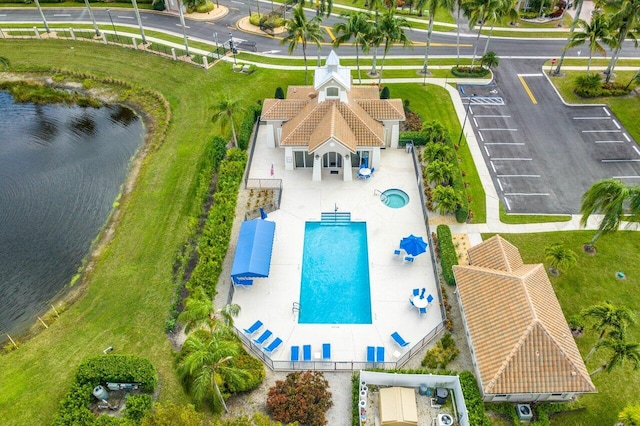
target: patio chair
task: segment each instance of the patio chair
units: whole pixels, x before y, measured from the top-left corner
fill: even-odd
[[[261,345],[265,343],[265,341],[269,339],[271,337],[272,333],[271,331],[267,329],[256,339],[254,339],[254,341],[257,345]]]
[[[415,287],[412,291],[413,296],[418,296],[420,291],[420,289],[416,288]]]
[[[367,362],[371,363],[375,362],[375,348],[372,346],[367,346]]]
[[[281,345],[283,341],[278,337],[276,337],[268,346],[264,348],[264,351],[268,353],[272,353]]]
[[[427,309],[426,307],[424,308],[419,308],[419,313],[421,314],[425,314],[427,313]]]
[[[248,328],[245,328],[244,331],[246,334],[251,335],[253,334],[261,328],[263,324],[260,320],[257,320],[255,323]]]
[[[372,167],[371,170],[370,176],[374,176],[373,175],[375,171],[375,167]]]
[[[394,341],[401,347],[405,347],[409,345],[409,342],[407,342],[401,337],[397,331],[393,333],[392,332],[391,336]]]
[[[422,288],[420,294],[420,299],[424,299],[424,295],[426,291],[426,288]]]
[[[429,305],[433,303],[434,298],[430,293],[427,297],[427,302]]]
[[[414,257],[410,256],[405,256],[404,258],[404,262],[407,263],[411,263],[411,265],[414,261]]]
[[[413,297],[409,297],[409,301],[412,306],[416,306],[415,305],[413,301]]]
[[[327,360],[331,359],[331,344],[329,343],[323,343],[322,348],[322,358],[323,360]]]
[[[359,169],[357,177],[359,178],[357,179],[364,179],[367,177],[359,172],[361,171]]]
[[[311,345],[304,345],[303,348],[303,360],[306,361],[311,361]]]
[[[299,361],[299,346],[291,346],[291,351],[290,360],[293,361]]]
[[[394,251],[394,255],[397,256],[401,256],[401,252],[402,253],[400,249],[395,249]]]
[[[385,348],[383,347],[377,347],[376,354],[376,361],[379,362],[384,362],[385,360]]]

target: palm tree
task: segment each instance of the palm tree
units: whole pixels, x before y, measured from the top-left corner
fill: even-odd
[[[497,67],[499,64],[499,58],[495,52],[491,51],[486,53],[481,57],[481,66],[486,66],[490,71],[493,67]]]
[[[549,262],[551,273],[554,275],[558,275],[561,270],[569,269],[577,264],[577,257],[574,251],[566,248],[561,243],[555,243],[545,249],[545,261]]]
[[[406,34],[403,28],[410,28],[408,21],[402,17],[395,17],[395,0],[392,0],[392,6],[383,14],[382,18],[377,27],[384,43],[384,51],[378,85],[381,85],[382,73],[385,60],[388,52],[394,43],[401,43],[405,47],[409,46],[413,43]]]
[[[217,322],[222,321],[223,324],[229,327],[233,327],[234,319],[240,313],[240,306],[236,304],[228,304],[217,310],[214,309],[212,302],[202,289],[198,287],[184,302],[184,309],[178,317],[178,321],[185,324],[185,332],[188,333],[195,329],[206,326],[211,330]]]
[[[449,184],[453,177],[454,171],[454,166],[452,163],[446,162],[439,160],[434,160],[427,165],[425,169],[427,176],[430,182],[434,182],[436,184],[446,185]]]
[[[362,84],[359,60],[359,48],[361,48],[363,53],[368,53],[369,49],[368,37],[372,30],[372,26],[369,21],[370,17],[367,13],[361,12],[355,13],[343,13],[340,15],[348,19],[344,22],[336,23],[333,28],[336,37],[332,44],[336,47],[343,43],[347,42],[353,38],[356,51],[356,61],[359,83]]]
[[[632,40],[637,48],[638,44],[633,31],[637,31],[638,25],[640,21],[640,0],[624,0],[618,12],[613,15],[611,21],[613,27],[617,29],[615,38],[616,42],[613,47],[615,47],[612,57],[606,71],[606,82],[609,82],[619,56],[623,43],[629,36]]]
[[[421,72],[426,76],[428,69],[428,59],[430,47],[430,42],[432,34],[434,22],[434,18],[438,8],[442,7],[448,11],[452,12],[454,5],[454,0],[426,0],[426,5],[429,11],[429,19],[427,37],[425,51],[425,57],[423,67]],[[419,12],[422,12],[423,7],[421,7]]]
[[[323,34],[319,24],[320,20],[317,16],[308,21],[305,15],[302,2],[293,10],[293,17],[287,20],[286,26],[287,30],[287,35],[281,40],[281,44],[289,43],[288,51],[290,56],[296,48],[299,42],[302,46],[305,68],[305,85],[308,84],[308,70],[306,50],[308,41],[315,42],[318,47],[323,39]]]
[[[493,11],[489,14],[488,19],[490,19],[492,24],[491,25],[490,31],[485,44],[483,55],[487,53],[489,44],[495,25],[496,21],[501,21],[503,18],[508,17],[510,22],[516,22],[519,18],[519,13],[516,7],[515,0],[499,0],[500,2],[499,6]]]
[[[604,179],[593,184],[582,196],[582,203],[580,209],[582,216],[580,222],[581,226],[586,226],[588,220],[591,215],[595,213],[603,214],[603,217],[597,231],[592,239],[585,247],[588,250],[592,250],[597,239],[603,234],[617,231],[625,214],[625,203],[629,197],[637,199],[638,197],[631,197],[632,193],[629,187],[615,179]],[[636,208],[634,211],[632,204],[631,209],[631,215],[640,213],[640,209]]]
[[[425,159],[430,162],[437,160],[448,162],[454,158],[454,153],[453,148],[446,144],[430,142],[428,143],[423,151],[423,155]]]
[[[488,19],[497,19],[498,15],[498,10],[502,5],[501,0],[467,0],[462,4],[465,8],[465,14],[469,19],[469,26],[471,30],[475,27],[476,23],[480,22],[474,48],[474,51],[472,59],[471,70],[473,70],[474,63],[477,53],[480,35],[485,24]]]
[[[237,136],[233,119],[234,115],[242,111],[240,104],[240,100],[232,97],[230,93],[228,93],[219,98],[215,105],[215,111],[213,117],[214,122],[222,121],[220,125],[224,126],[225,122],[230,124],[235,148],[238,146]]]
[[[585,318],[592,318],[596,321],[593,326],[594,330],[601,331],[597,342],[585,358],[585,363],[594,354],[600,343],[604,338],[606,334],[617,331],[623,333],[627,326],[635,323],[635,317],[632,311],[625,307],[616,307],[611,302],[607,301],[603,303],[589,307],[582,311],[581,316]]]
[[[210,398],[215,407],[221,405],[225,411],[228,411],[220,389],[220,384],[227,383],[234,385],[240,385],[250,377],[250,373],[243,369],[231,366],[229,362],[240,352],[239,344],[227,327],[216,325],[211,332],[200,330],[190,335],[186,340],[179,356],[177,372],[182,381],[198,403]]]
[[[452,186],[437,186],[432,193],[433,200],[436,204],[436,208],[439,214],[443,215],[449,213],[455,212],[458,208],[460,200],[459,194],[455,190]]]
[[[594,13],[590,23],[579,19],[578,24],[584,31],[573,33],[569,42],[564,49],[566,50],[583,44],[588,41],[589,51],[589,56],[587,68],[587,74],[589,74],[592,57],[593,53],[597,52],[605,56],[606,52],[600,41],[610,46],[616,40],[610,35],[609,26],[606,16],[600,13]]]
[[[371,76],[375,76],[377,74],[376,69],[377,49],[380,44],[382,40],[379,33],[376,29],[378,28],[379,18],[379,13],[380,9],[386,7],[385,0],[365,0],[365,5],[370,11],[374,11],[375,22],[374,29],[370,32],[369,37],[369,45],[374,48],[372,60],[372,67],[370,73]],[[391,8],[395,8],[395,3],[392,3]]]
[[[633,365],[633,370],[640,368],[640,344],[627,342],[623,337],[617,337],[604,340],[599,343],[597,347],[608,349],[612,351],[611,355],[605,363],[589,374],[592,376],[602,371],[611,372],[615,367],[622,366],[627,362],[631,362]]]
[[[570,32],[567,41],[568,44],[572,39],[572,37],[578,22],[580,20],[579,16],[580,16],[584,0],[573,0],[573,6],[576,10],[570,29]],[[559,75],[567,49],[563,49],[557,66],[554,72],[554,75]]]

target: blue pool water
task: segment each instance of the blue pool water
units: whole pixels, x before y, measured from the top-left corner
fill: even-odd
[[[409,203],[409,197],[407,193],[399,189],[389,189],[381,193],[380,199],[383,203],[389,207],[394,208],[399,208],[403,207]]]
[[[329,224],[318,222],[307,222],[305,228],[300,305],[299,323],[314,324],[371,324],[372,320],[366,227],[366,222],[350,222],[346,224]]]

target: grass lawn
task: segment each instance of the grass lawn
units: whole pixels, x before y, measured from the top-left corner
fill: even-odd
[[[582,309],[607,300],[616,305],[629,307],[637,312],[637,308],[640,304],[640,294],[637,290],[640,285],[640,233],[631,231],[620,231],[611,235],[605,235],[596,242],[597,254],[593,256],[585,254],[582,249],[582,244],[590,240],[594,231],[560,232],[528,234],[501,234],[518,247],[525,263],[544,263],[544,248],[555,242],[561,242],[565,247],[574,251],[578,257],[578,265],[557,277],[549,276],[565,316],[569,316],[579,313]],[[640,387],[640,374],[633,372],[631,366],[627,365],[610,373],[602,372],[591,377],[599,393],[583,396],[579,399],[587,406],[585,411],[551,416],[551,425],[566,426],[592,426],[611,425],[616,422],[618,414],[626,405],[638,405],[637,391]],[[576,340],[581,353],[584,357],[596,342],[598,333],[587,327],[583,336]],[[597,352],[587,364],[587,369],[590,373],[606,360],[605,354]],[[628,342],[640,342],[640,323],[628,328]],[[627,273],[627,278],[623,280],[616,279],[615,274],[618,270]]]
[[[424,86],[413,84],[389,84],[391,98],[401,98],[410,100],[410,109],[420,115],[425,122],[436,120],[442,123],[450,132],[452,138],[456,143],[461,131],[460,122],[450,101],[450,97],[444,88],[431,85]],[[470,208],[473,214],[472,223],[486,223],[486,214],[485,193],[470,152],[464,137],[457,154],[462,160],[460,166],[466,173],[465,181],[470,183],[468,190],[472,198]]]
[[[212,107],[218,93],[234,88],[235,96],[248,102],[273,96],[275,80],[284,86],[302,83],[303,73],[259,70],[249,76],[231,72],[229,67],[216,67],[206,72],[199,68],[127,49],[79,42],[47,41],[0,41],[2,56],[8,59],[13,70],[60,68],[84,72],[101,77],[111,77],[159,91],[170,102],[173,118],[165,142],[145,159],[134,193],[120,202],[123,214],[114,238],[98,259],[82,297],[48,329],[15,351],[0,358],[0,411],[3,425],[49,425],[60,400],[67,391],[73,373],[82,359],[100,354],[105,347],[113,346],[116,353],[130,353],[149,358],[158,369],[160,376],[160,401],[188,402],[174,372],[172,350],[163,330],[173,290],[172,268],[178,248],[185,240],[188,217],[201,206],[192,205],[196,166],[203,152],[203,142],[217,133],[219,129],[211,123]]]
[[[502,223],[511,224],[543,223],[552,222],[564,222],[572,220],[570,215],[529,215],[507,214],[504,208],[504,206],[500,201],[499,208],[499,218]]]

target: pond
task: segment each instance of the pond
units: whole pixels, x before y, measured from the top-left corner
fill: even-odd
[[[29,103],[15,103],[7,92],[0,91],[0,340],[6,338],[5,333],[20,333],[49,308],[51,300],[61,295],[89,252],[92,243],[107,219],[113,204],[128,173],[131,160],[143,140],[144,130],[141,120],[129,109],[114,105],[97,108],[55,105],[36,105]]]

